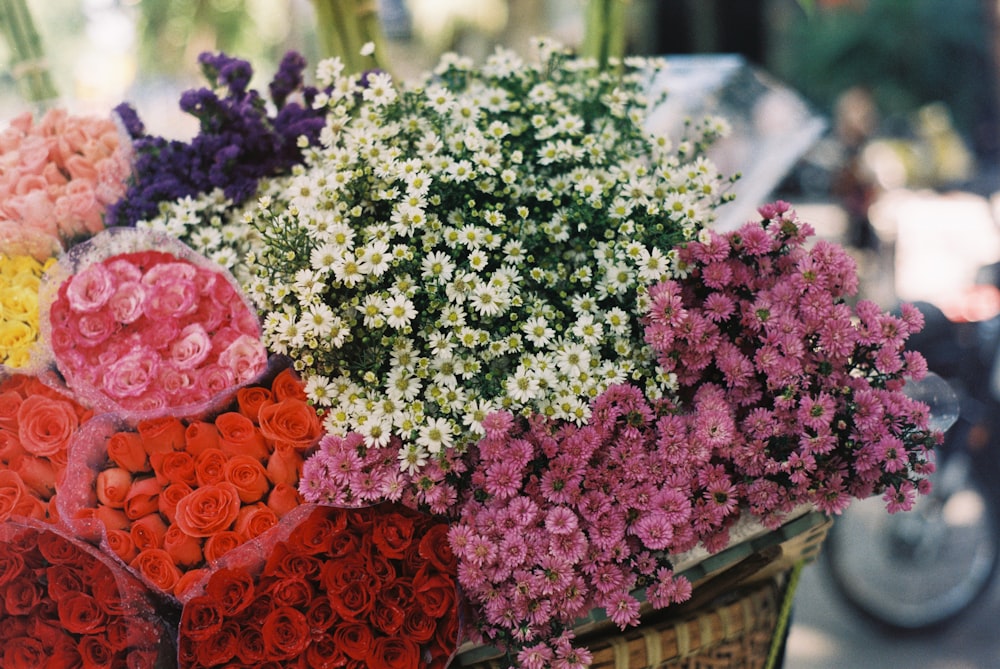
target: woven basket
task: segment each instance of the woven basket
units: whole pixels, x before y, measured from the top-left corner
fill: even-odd
[[[798,569],[816,557],[832,521],[818,513],[811,513],[777,530],[726,550],[684,571],[694,587],[692,598],[684,604],[657,611],[643,608],[641,626],[622,631],[598,612],[576,627],[577,642],[588,647],[593,655],[592,669],[760,669],[767,666],[769,656],[782,641],[786,630],[781,611],[793,595]],[[480,646],[462,649],[454,665],[479,669],[505,669],[509,665],[497,651]]]

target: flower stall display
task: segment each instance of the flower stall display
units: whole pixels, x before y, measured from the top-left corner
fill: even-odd
[[[61,503],[62,517],[82,535],[96,540],[159,593],[183,601],[194,584],[227,552],[265,533],[303,501],[297,489],[304,453],[320,436],[318,415],[301,399],[301,385],[287,369],[277,374],[269,384],[247,386],[237,391],[234,403],[210,419],[182,419],[170,414],[142,420],[132,429],[114,413],[98,417],[78,435],[67,473],[67,491]]]
[[[64,251],[44,273],[15,259],[12,280],[40,304],[40,344],[29,349],[27,370],[38,378],[6,377],[0,388],[0,511],[6,532],[26,516],[48,516],[52,526],[86,541],[143,588],[176,627],[178,666],[442,667],[466,662],[456,646],[494,647],[507,667],[587,667],[594,659],[581,621],[601,617],[622,630],[643,625],[650,614],[744,580],[697,567],[768,534],[783,542],[812,526],[789,521],[812,509],[835,515],[853,498],[882,495],[890,512],[907,510],[933,468],[927,407],[901,392],[927,369],[905,340],[923,324],[915,308],[894,316],[856,298],[856,268],[841,248],[820,240],[785,202],[761,206],[759,219],[725,235],[710,229],[730,183],[704,154],[728,125],[716,117],[691,122],[682,138],[658,135],[643,123],[656,101],[644,95],[658,62],[607,57],[607,67],[542,40],[532,61],[500,49],[480,66],[452,54],[421,79],[398,83],[386,72],[349,73],[338,58],[318,64],[315,87],[305,85],[302,57],[287,56],[265,97],[249,87],[250,64],[216,53],[200,58],[212,87],[185,93],[180,106],[200,120],[199,134],[186,143],[146,135],[134,110],[119,108],[134,159],[124,193],[104,214],[112,228]],[[8,609],[0,612],[0,633],[33,629]],[[105,653],[120,651],[120,630],[104,628]],[[0,237],[0,253],[22,254],[12,237]],[[11,366],[26,355],[10,346]],[[59,607],[43,604],[38,622]]]
[[[56,367],[68,386],[88,405],[104,411],[115,411],[140,418],[166,409],[181,415],[206,411],[228,398],[229,393],[259,376],[267,366],[267,358],[255,312],[241,295],[231,275],[172,238],[126,228],[114,228],[78,246],[60,260],[43,287],[45,325]]]

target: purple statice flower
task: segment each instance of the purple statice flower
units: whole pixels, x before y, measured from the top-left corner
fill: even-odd
[[[123,198],[109,207],[106,216],[108,225],[128,226],[157,215],[160,203],[221,189],[236,206],[256,194],[259,180],[288,173],[293,166],[304,162],[298,138],[304,137],[307,145],[316,145],[324,122],[324,110],[312,108],[318,90],[303,83],[304,60],[301,55],[291,52],[284,57],[270,87],[271,104],[256,90],[248,88],[253,72],[248,62],[221,54],[204,53],[198,58],[202,69],[211,86],[187,91],[180,97],[180,109],[199,120],[199,132],[189,143],[147,134],[135,110],[125,103],[115,109],[132,141],[134,161],[130,184]]]

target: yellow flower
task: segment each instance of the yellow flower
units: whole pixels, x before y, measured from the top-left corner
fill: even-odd
[[[38,292],[41,278],[45,271],[55,263],[55,259],[49,259],[43,263],[30,256],[10,256],[0,255],[0,364],[17,368],[25,366],[30,360],[30,350],[38,336],[39,327],[38,323],[39,317]]]

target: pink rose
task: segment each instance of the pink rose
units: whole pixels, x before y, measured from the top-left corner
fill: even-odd
[[[195,368],[207,359],[212,349],[212,342],[209,335],[201,324],[194,323],[187,326],[180,332],[179,336],[170,347],[170,359],[176,367],[183,370]]]
[[[104,262],[106,269],[114,276],[117,283],[122,284],[130,282],[139,282],[142,278],[142,272],[134,263],[124,258],[117,257]]]
[[[266,367],[267,359],[265,348],[260,340],[244,334],[236,338],[219,356],[219,365],[230,370],[233,374],[237,383],[245,382],[255,377]]]
[[[115,320],[123,324],[131,324],[140,318],[143,314],[143,305],[145,298],[145,289],[137,280],[125,280],[118,285],[114,294],[110,299],[108,305]]]
[[[113,277],[101,263],[95,263],[72,277],[69,282],[66,289],[66,296],[72,309],[79,312],[90,312],[98,310],[106,304],[115,292],[115,285]]]
[[[213,364],[202,368],[199,370],[195,385],[196,389],[200,391],[203,397],[211,397],[219,394],[233,387],[236,383],[235,377],[232,371],[217,364]]]
[[[75,322],[75,329],[79,339],[76,344],[89,347],[94,346],[106,340],[116,331],[118,326],[111,313],[105,310],[83,313]]]
[[[125,355],[108,366],[103,377],[102,386],[105,393],[110,397],[116,399],[141,396],[156,378],[159,356],[152,350],[147,347],[141,347]]]
[[[144,280],[147,292],[143,307],[145,315],[153,321],[176,321],[192,314],[197,310],[199,298],[195,284],[192,280],[179,276],[175,279],[171,280],[164,279],[152,284],[148,283]],[[173,263],[163,265],[175,265]]]

